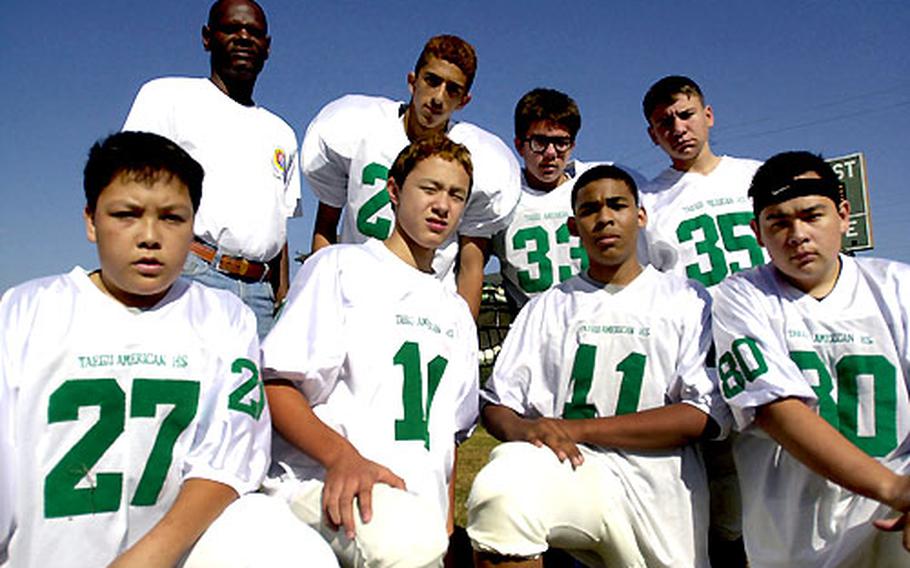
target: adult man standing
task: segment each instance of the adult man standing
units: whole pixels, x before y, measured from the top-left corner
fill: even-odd
[[[507,224],[520,194],[519,168],[514,156],[499,138],[469,123],[449,120],[452,114],[471,102],[470,89],[476,72],[477,60],[474,48],[463,39],[452,35],[438,35],[426,43],[407,81],[411,99],[406,103],[379,97],[347,95],[326,105],[308,126],[301,148],[302,169],[319,201],[313,238],[313,252],[338,240],[338,224],[342,222],[340,243],[363,243],[369,238],[387,239],[394,225],[394,215],[385,186],[389,168],[399,152],[411,142],[440,132],[468,148],[474,165],[474,188],[457,232],[436,251],[433,268],[437,277],[449,282],[456,271],[458,292],[466,299],[476,319],[479,310],[484,266],[490,238]]]
[[[269,54],[270,42],[264,10],[253,0],[217,0],[211,7],[207,24],[202,29],[203,46],[210,54],[211,74],[209,78],[170,77],[151,80],[140,89],[124,125],[124,130],[152,131],[175,141],[203,165],[206,173],[201,204],[194,226],[195,240],[183,274],[212,286],[233,290],[255,311],[260,338],[271,328],[276,302],[282,298],[288,285],[288,255],[286,237],[286,219],[295,215],[300,192],[296,161],[297,151],[296,134],[282,119],[254,103],[252,90]]]

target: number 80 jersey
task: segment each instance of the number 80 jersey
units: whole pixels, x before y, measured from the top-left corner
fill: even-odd
[[[645,232],[646,246],[639,246],[639,255],[643,263],[650,263],[660,270],[677,274],[697,281],[709,289],[731,274],[765,263],[768,259],[764,250],[758,243],[749,225],[753,216],[751,202],[747,194],[752,178],[760,163],[754,160],[723,156],[716,168],[706,175],[694,172],[684,172],[668,168],[643,188],[641,200],[648,214],[648,222]]]
[[[887,506],[852,494],[810,471],[754,425],[755,408],[789,396],[803,400],[850,442],[894,471],[908,473],[910,462],[910,354],[908,339],[910,266],[876,259],[855,259],[841,256],[841,271],[834,289],[820,301],[790,286],[770,264],[728,279],[715,290],[714,326],[721,391],[730,406],[739,429],[743,431],[734,449],[743,487],[744,529],[749,556],[756,565],[880,566],[867,545],[881,534],[868,521],[889,515]]]
[[[231,294],[179,279],[157,306],[135,313],[100,291],[79,267],[68,274],[34,281],[8,291],[0,304],[0,417],[6,416],[7,423],[0,423],[4,469],[13,474],[13,534],[0,534],[0,559],[6,546],[13,566],[103,566],[149,531],[171,507],[185,478],[204,478],[229,485],[241,495],[259,486],[269,461],[270,422],[258,369],[258,343],[253,313]]]

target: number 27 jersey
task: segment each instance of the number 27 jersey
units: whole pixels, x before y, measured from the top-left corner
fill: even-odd
[[[155,308],[134,313],[100,291],[79,267],[68,274],[34,281],[8,291],[0,305],[0,382],[0,404],[12,418],[11,447],[15,453],[0,458],[14,465],[16,525],[8,548],[12,566],[61,567],[103,566],[149,531],[171,507],[185,478],[203,478],[228,485],[240,494],[256,489],[263,478],[269,461],[270,421],[258,370],[258,348],[254,315],[233,295],[179,279]],[[8,535],[0,534],[0,550]]]

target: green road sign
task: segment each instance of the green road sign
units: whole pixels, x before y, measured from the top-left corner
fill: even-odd
[[[871,219],[871,212],[869,207],[867,173],[865,158],[861,152],[827,160],[845,186],[847,198],[850,204],[850,225],[847,232],[842,240],[842,250],[846,252],[852,252],[872,249],[874,245],[873,241]]]

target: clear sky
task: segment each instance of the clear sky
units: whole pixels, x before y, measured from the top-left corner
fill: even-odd
[[[513,104],[528,89],[540,86],[561,89],[577,99],[584,117],[575,156],[585,160],[612,160],[627,164],[651,178],[669,163],[649,141],[640,107],[643,93],[653,81],[667,74],[688,74],[701,84],[716,116],[711,145],[716,153],[764,159],[781,150],[808,149],[831,157],[862,150],[867,158],[876,249],[871,254],[910,262],[910,196],[905,178],[910,155],[910,2],[773,1],[649,2],[502,1],[408,2],[265,0],[273,51],[254,93],[257,101],[285,118],[301,137],[309,121],[324,104],[346,93],[380,94],[403,99],[407,94],[405,78],[426,39],[438,33],[456,33],[476,45],[480,62],[471,103],[455,117],[483,126],[511,144]],[[199,35],[210,3],[196,0],[37,2],[14,0],[5,4],[0,22],[0,73],[5,86],[0,93],[0,192],[0,290],[32,277],[97,265],[94,249],[86,240],[82,220],[81,170],[90,143],[120,128],[138,88],[149,78],[170,75],[208,76],[208,60]],[[304,217],[288,222],[291,251],[309,249],[315,201],[304,183]]]

